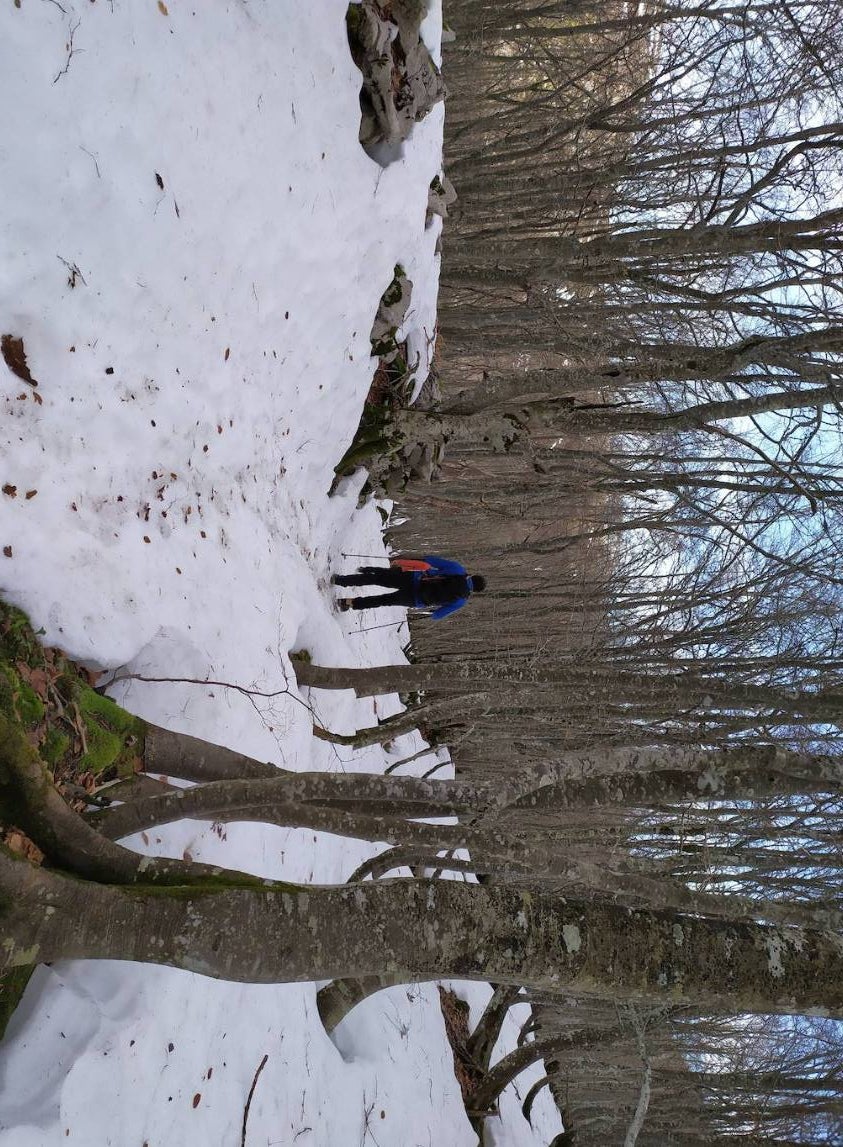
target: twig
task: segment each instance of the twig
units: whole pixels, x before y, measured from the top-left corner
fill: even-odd
[[[80,149],[86,154],[93,160],[98,178],[101,178],[101,174],[96,155],[80,144]]]
[[[248,1095],[244,1110],[241,1137],[241,1147],[245,1147],[246,1141],[247,1123],[250,1107],[256,1087],[258,1079],[269,1058],[267,1052],[264,1056],[255,1073]]]
[[[202,685],[209,685],[233,690],[245,696],[254,704],[254,698],[271,699],[286,695],[307,709],[312,715],[313,711],[307,703],[290,691],[290,687],[273,691],[263,691],[249,688],[234,683],[212,679],[201,679],[181,677],[177,678],[167,677],[153,677],[131,673],[116,675],[97,687],[96,691],[102,693],[108,688],[123,681],[134,680],[146,683],[184,683]]]
[[[64,67],[57,74],[54,78],[53,84],[57,83],[60,78],[68,72],[73,55],[84,50],[74,48],[73,43],[75,34],[81,24],[81,20],[78,20],[70,29],[68,42],[66,46],[68,54]]]
[[[75,288],[77,277],[84,285],[88,285],[82,273],[76,263],[72,263],[65,259],[61,255],[56,255],[60,262],[65,266],[69,273],[68,284],[71,288]]]
[[[371,1103],[367,1106],[365,1089],[363,1095],[363,1126],[361,1138],[361,1147],[365,1147],[365,1142],[367,1137],[371,1137],[374,1144],[379,1147],[378,1141],[374,1135],[370,1125],[375,1106],[377,1099],[377,1086],[376,1084],[374,1097]]]
[[[77,703],[73,702],[71,706],[75,717],[74,727],[81,741],[82,747],[83,755],[87,755],[88,751],[88,747],[85,726]]]

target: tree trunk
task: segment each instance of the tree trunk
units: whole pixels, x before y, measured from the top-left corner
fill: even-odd
[[[110,839],[116,839],[159,825],[187,818],[223,820],[255,820],[269,810],[276,810],[269,823],[278,823],[278,818],[288,808],[290,816],[318,815],[319,807],[324,806],[326,811],[399,819],[403,817],[447,817],[497,802],[497,795],[482,786],[455,781],[425,780],[413,777],[359,774],[296,773],[275,769],[272,779],[222,781],[147,797],[88,814],[87,821]]]
[[[495,986],[492,995],[480,1019],[466,1042],[466,1052],[483,1072],[488,1071],[492,1054],[501,1032],[503,1024],[511,1006],[518,1000],[519,990],[511,985]]]
[[[146,725],[143,749],[144,771],[197,782],[207,782],[231,779],[253,779],[276,776],[278,771],[275,765],[256,761],[224,747],[207,742],[183,733],[177,733],[152,725]]]
[[[516,1049],[499,1060],[467,1100],[469,1113],[482,1116],[487,1115],[502,1091],[525,1069],[538,1061],[566,1051],[579,1052],[597,1044],[622,1039],[624,1034],[617,1028],[599,1029],[560,1033],[535,1040]]]
[[[665,434],[704,428],[711,423],[728,419],[756,416],[763,413],[808,408],[817,408],[828,404],[839,403],[843,394],[843,389],[838,383],[827,386],[789,391],[777,391],[728,400],[706,402],[671,412],[613,410],[609,411],[590,410],[579,413],[575,409],[570,416],[587,433],[636,433]]]
[[[833,933],[699,919],[679,914],[575,903],[539,893],[445,881],[396,880],[339,887],[304,887],[266,882],[264,887],[232,888],[221,877],[219,889],[113,887],[69,879],[2,854],[0,858],[0,946],[5,968],[66,958],[120,959],[162,964],[232,981],[266,983],[390,975],[407,982],[444,977],[520,985],[554,993],[562,989],[658,1003],[693,1003],[702,1009],[736,1012],[800,1012],[822,1007],[832,1016],[843,1016],[843,948]]]

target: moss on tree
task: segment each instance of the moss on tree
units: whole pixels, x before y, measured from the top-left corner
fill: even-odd
[[[0,976],[0,1041],[5,1034],[7,1026],[12,1015],[20,1002],[26,987],[37,965],[31,964],[26,966],[16,967]]]
[[[144,723],[93,689],[88,672],[73,663],[58,650],[44,647],[26,617],[20,610],[0,602],[0,713],[18,723],[58,781],[75,781],[89,771],[100,779],[129,776],[135,771],[137,759],[143,754]]]
[[[44,647],[24,612],[0,601],[0,720],[9,730],[23,734],[45,765],[45,784],[54,780],[60,787],[67,782],[79,784],[89,772],[101,780],[114,776],[130,776],[135,770],[137,758],[142,756],[145,724],[96,691],[90,684],[90,675],[57,650]],[[35,968],[31,965],[17,967],[0,977],[0,1038]],[[20,828],[15,789],[0,776],[0,839],[9,837],[10,830]]]

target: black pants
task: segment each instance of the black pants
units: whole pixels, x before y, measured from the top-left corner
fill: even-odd
[[[393,567],[363,567],[355,574],[334,576],[334,583],[343,587],[374,586],[391,587],[395,592],[358,598],[350,599],[351,609],[362,610],[390,606],[403,606],[412,609],[416,604],[413,573]]]

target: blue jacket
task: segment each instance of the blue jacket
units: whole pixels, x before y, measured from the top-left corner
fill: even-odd
[[[416,599],[416,607],[421,608],[427,608],[420,594],[421,581],[426,577],[441,575],[456,575],[467,576],[467,571],[460,563],[434,555],[423,555],[423,559],[433,568],[429,572],[419,571],[414,572],[413,582]],[[468,601],[467,596],[441,606],[430,615],[434,619],[441,619],[458,610]]]

